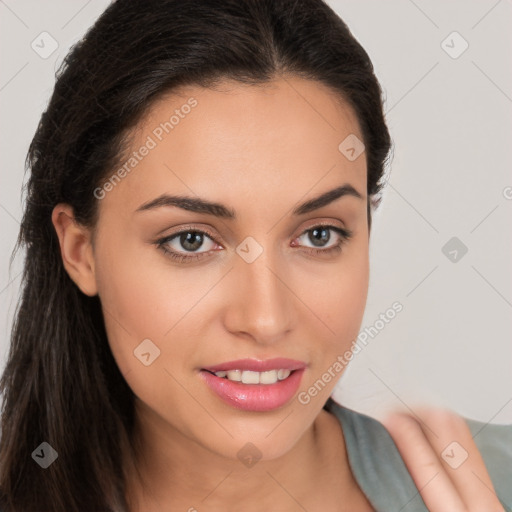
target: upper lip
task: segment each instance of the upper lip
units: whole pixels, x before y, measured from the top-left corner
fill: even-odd
[[[226,362],[216,365],[202,368],[204,370],[215,373],[219,371],[242,370],[260,372],[271,370],[286,369],[291,371],[306,368],[306,363],[300,361],[284,358],[274,358],[272,359],[261,360],[255,359],[243,359]]]

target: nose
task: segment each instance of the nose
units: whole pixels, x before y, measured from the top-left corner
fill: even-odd
[[[279,342],[292,330],[296,322],[298,301],[287,282],[290,278],[289,273],[282,269],[285,265],[276,263],[276,259],[271,257],[270,251],[264,250],[256,260],[250,263],[238,257],[230,277],[230,285],[232,289],[225,317],[225,327],[230,333],[248,338],[261,345],[270,345]]]

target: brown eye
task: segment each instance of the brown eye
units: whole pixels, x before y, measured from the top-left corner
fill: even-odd
[[[328,254],[334,251],[340,252],[341,246],[352,236],[352,232],[332,225],[319,225],[305,231],[297,240],[306,237],[307,241],[312,244],[313,247],[309,247],[310,250],[317,254],[323,253]],[[324,248],[334,238],[335,243],[328,247]],[[331,232],[337,233],[333,238]]]
[[[161,239],[157,241],[157,246],[168,256],[181,262],[189,260],[198,260],[204,256],[218,245],[211,234],[202,230],[188,228]],[[200,251],[206,245],[206,250]],[[206,243],[206,239],[210,241],[210,244]]]

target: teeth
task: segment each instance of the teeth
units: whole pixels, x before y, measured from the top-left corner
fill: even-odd
[[[236,381],[238,382],[242,380],[242,374],[241,370],[231,370],[227,372],[227,376],[228,380]]]
[[[250,371],[243,371],[242,373],[241,380],[242,378],[242,383],[247,384],[258,384],[260,381],[259,374],[258,372]]]
[[[276,370],[273,370],[269,371],[261,372],[259,376],[259,383],[264,384],[273,384],[277,382],[278,377],[278,373]]]
[[[280,381],[285,379],[290,375],[291,371],[287,369],[281,369],[277,370],[273,370],[261,372],[236,370],[222,371],[215,372],[216,377],[225,378],[229,380],[246,384],[275,384],[278,380]]]
[[[283,380],[287,378],[290,374],[291,373],[290,370],[284,369],[279,369],[277,373],[277,377],[279,380]]]

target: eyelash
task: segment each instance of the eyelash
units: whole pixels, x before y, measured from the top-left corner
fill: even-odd
[[[192,253],[188,255],[171,250],[166,247],[166,244],[185,233],[194,233],[208,236],[213,242],[217,243],[214,237],[209,231],[202,229],[197,229],[190,227],[156,241],[157,247],[163,251],[168,257],[181,263],[187,263],[193,261],[199,260],[206,256],[210,251],[198,253]],[[319,224],[307,229],[300,234],[298,238],[318,228],[330,229],[338,234],[340,238],[337,244],[327,249],[323,249],[307,248],[308,251],[317,255],[320,254],[325,255],[335,252],[340,253],[343,246],[353,235],[352,231],[328,224]]]

